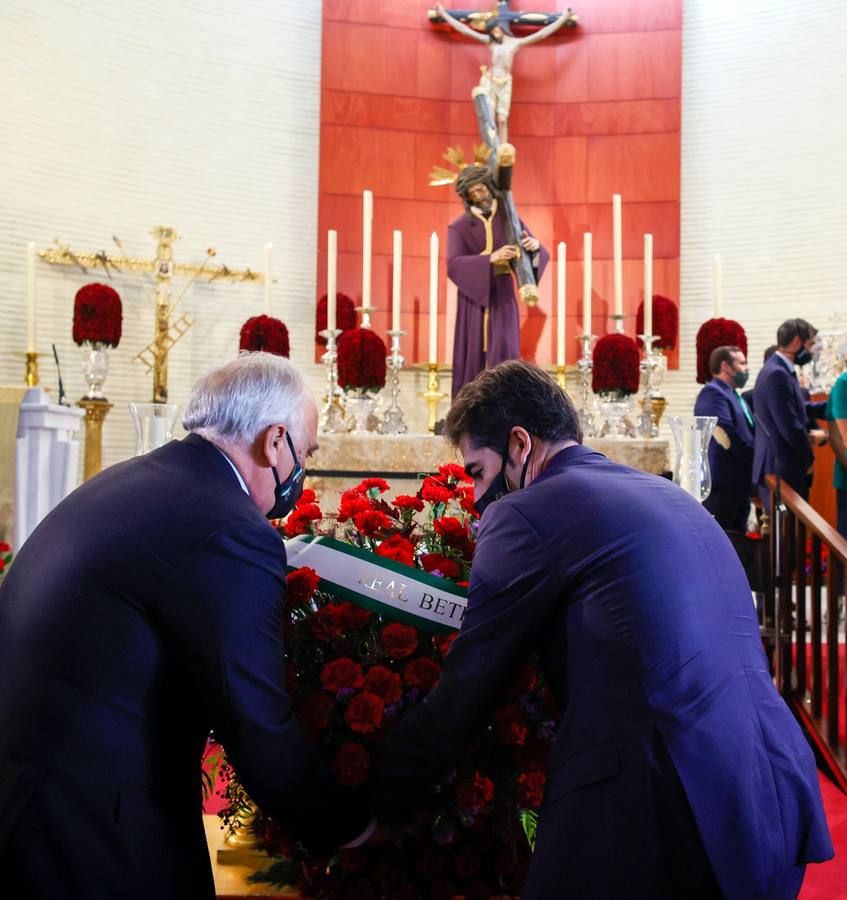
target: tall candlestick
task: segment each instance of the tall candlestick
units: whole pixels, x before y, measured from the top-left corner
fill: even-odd
[[[393,235],[393,273],[392,296],[392,330],[400,332],[401,306],[402,264],[402,232],[398,230],[394,230]]]
[[[621,195],[615,193],[612,197],[613,213],[613,254],[614,276],[614,308],[616,316],[623,316],[622,263],[622,231],[621,208]]]
[[[269,317],[271,308],[272,272],[272,257],[273,243],[269,242],[264,246],[264,312]]]
[[[430,242],[430,298],[429,321],[429,364],[437,364],[437,328],[438,306],[438,272],[439,240],[437,234],[433,231]]]
[[[35,276],[36,248],[34,242],[28,242],[27,247],[27,271],[26,275],[27,305],[27,353],[36,353],[35,296]]]
[[[714,274],[714,315],[716,318],[722,316],[722,266],[720,254],[715,254],[713,274]]]
[[[557,277],[557,366],[565,366],[565,326],[566,304],[566,245],[563,241],[558,244]]]
[[[583,260],[583,334],[587,336],[591,334],[591,322],[592,318],[591,311],[592,277],[592,233],[584,233]]]
[[[373,216],[373,193],[366,189],[363,193],[363,259],[362,306],[369,309],[371,305],[372,281],[372,238]]]
[[[327,240],[327,330],[336,331],[337,299],[337,231],[328,229]]]
[[[644,234],[644,333],[647,337],[653,334],[653,290],[652,286],[653,280],[653,238],[652,234]]]

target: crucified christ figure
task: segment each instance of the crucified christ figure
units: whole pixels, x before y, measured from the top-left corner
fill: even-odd
[[[554,33],[566,24],[575,24],[576,17],[569,8],[551,23],[526,37],[516,38],[512,33],[507,18],[495,15],[487,20],[484,33],[475,30],[453,16],[439,3],[436,7],[437,12],[447,24],[460,33],[477,41],[489,45],[491,55],[490,66],[483,66],[479,87],[485,93],[497,125],[499,140],[504,143],[508,140],[508,118],[510,110],[512,90],[512,64],[517,51],[524,46],[541,41]]]

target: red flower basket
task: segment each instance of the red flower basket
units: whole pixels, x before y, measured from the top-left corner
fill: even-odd
[[[358,317],[353,299],[339,291],[336,295],[336,327],[343,332],[356,328],[358,323]],[[316,311],[316,331],[315,340],[320,346],[325,346],[327,342],[325,337],[321,336],[320,332],[327,329],[327,295],[323,294],[318,301]]]
[[[660,349],[674,350],[677,341],[679,320],[678,307],[673,301],[655,293],[652,298],[653,306],[653,334],[660,338],[653,346]],[[638,307],[636,319],[636,334],[644,334],[644,303],[642,302]]]
[[[598,340],[593,353],[593,371],[592,388],[595,393],[603,393],[616,392],[628,395],[637,392],[639,384],[639,351],[635,340],[623,334],[608,334]]]
[[[239,349],[245,351],[263,351],[288,358],[290,350],[288,329],[282,321],[265,315],[261,315],[247,320],[241,328]]]
[[[342,389],[378,390],[385,386],[386,379],[386,359],[387,351],[385,343],[370,329],[354,328],[341,335],[338,344],[338,383]]]
[[[83,286],[75,295],[72,339],[79,345],[88,344],[97,344],[115,347],[120,343],[122,324],[122,304],[118,293],[107,285],[96,283]]]
[[[703,323],[698,331],[696,339],[697,373],[697,382],[701,384],[707,384],[712,377],[709,371],[709,359],[712,351],[721,346],[737,346],[747,355],[747,338],[743,327],[736,321],[723,318],[712,318]]]

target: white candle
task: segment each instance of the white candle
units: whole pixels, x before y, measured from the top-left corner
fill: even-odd
[[[644,234],[644,332],[645,336],[651,336],[653,333],[653,300],[652,302],[653,290],[652,286],[653,280],[653,238],[652,234]]]
[[[372,238],[373,216],[373,193],[366,189],[363,193],[363,257],[362,306],[369,309],[371,305],[372,279]]]
[[[722,266],[720,254],[715,254],[713,274],[714,274],[714,317],[720,317],[722,313]]]
[[[613,211],[613,252],[614,274],[614,315],[623,316],[622,268],[622,231],[621,208],[621,195],[615,193],[612,197]]]
[[[35,315],[36,306],[35,295],[35,277],[36,247],[34,242],[28,242],[27,247],[27,271],[26,275],[27,305],[27,352],[36,353],[36,338]]]
[[[429,331],[429,363],[437,363],[437,329],[438,307],[438,272],[439,240],[437,234],[433,231],[430,242],[430,286]]]
[[[272,256],[273,244],[269,242],[264,246],[264,315],[270,316],[271,304],[272,276]]]
[[[583,260],[583,334],[587,336],[591,334],[591,305],[592,283],[592,233],[584,233]]]
[[[565,366],[565,325],[566,303],[566,246],[565,242],[560,242],[558,246],[557,275],[557,366]]]
[[[337,231],[328,229],[327,238],[327,331],[336,331],[337,283]]]
[[[396,331],[400,331],[401,309],[402,260],[402,232],[398,230],[393,230],[393,273],[392,296],[392,330]]]

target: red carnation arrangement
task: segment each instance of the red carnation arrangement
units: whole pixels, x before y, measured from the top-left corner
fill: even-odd
[[[723,318],[712,318],[703,323],[698,331],[696,338],[697,382],[701,384],[707,384],[712,377],[709,371],[709,359],[712,352],[720,346],[738,346],[747,355],[747,339],[745,330],[737,321]]]
[[[382,339],[370,329],[354,328],[341,335],[338,342],[338,383],[343,390],[379,390],[384,387],[386,380],[386,346]]]
[[[679,314],[677,305],[670,299],[655,293],[652,298],[653,312],[653,332],[659,339],[653,346],[659,349],[674,350],[677,341],[679,322]],[[638,307],[636,318],[636,334],[644,334],[644,303],[642,302]]]
[[[240,334],[239,351],[262,351],[289,358],[290,349],[288,328],[281,320],[264,315],[260,315],[247,320],[241,328]]]
[[[348,296],[338,291],[336,295],[336,328],[343,332],[357,328],[358,318],[354,301]],[[325,346],[327,342],[326,338],[319,333],[327,329],[327,309],[328,303],[326,293],[318,299],[316,311],[316,333],[315,340],[320,346]]]
[[[108,285],[94,283],[82,287],[75,295],[72,337],[78,345],[88,344],[118,347],[122,331],[122,304],[118,293]]]
[[[625,335],[616,333],[606,335],[600,338],[595,346],[593,354],[593,373],[592,388],[595,393],[614,393],[629,395],[637,392],[639,385],[639,351],[635,340]]]

